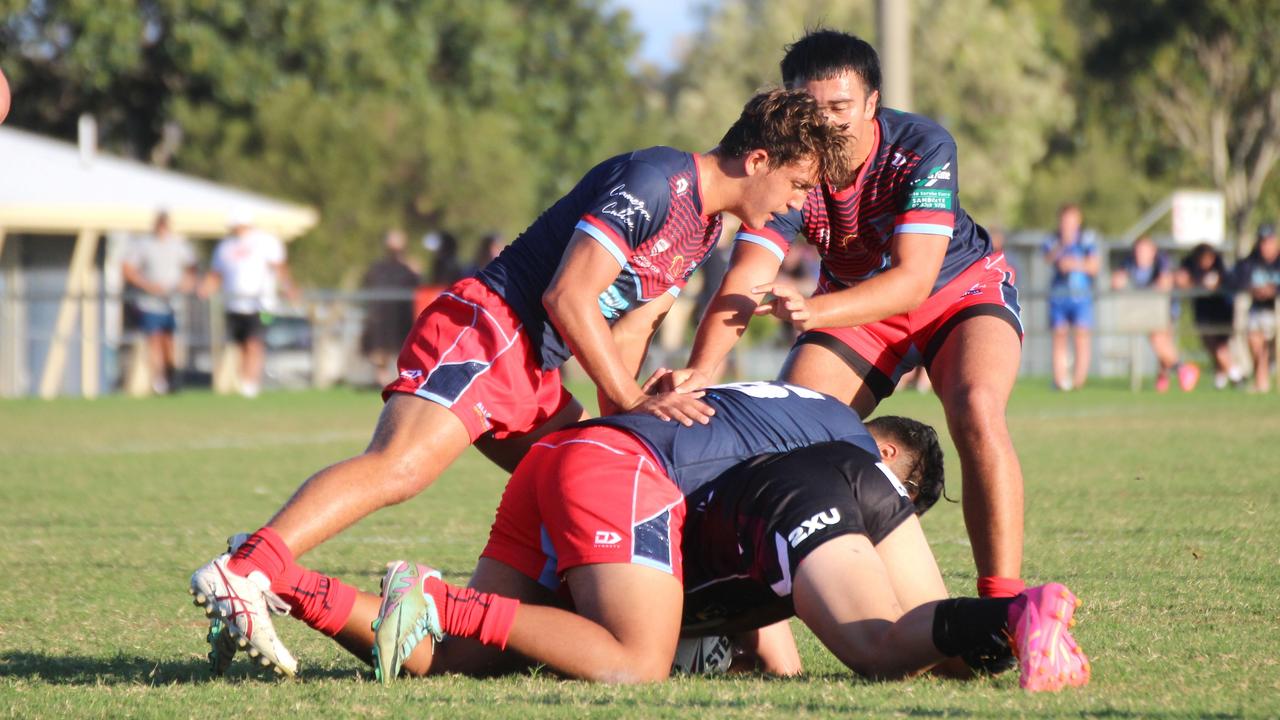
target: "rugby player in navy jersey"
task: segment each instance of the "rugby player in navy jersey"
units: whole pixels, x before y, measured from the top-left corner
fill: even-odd
[[[1015,599],[950,599],[916,517],[943,493],[942,452],[931,428],[905,418],[879,418],[865,428],[847,404],[808,389],[779,383],[741,383],[708,388],[705,400],[718,411],[709,425],[682,426],[640,412],[616,415],[563,429],[537,442],[510,480],[469,588],[450,586],[431,568],[407,562],[393,563],[384,579],[381,599],[294,564],[276,591],[298,616],[372,664],[384,682],[394,679],[402,667],[415,674],[450,672],[487,675],[542,663],[567,676],[609,682],[657,681],[668,674],[679,633],[742,632],[797,614],[846,665],[868,678],[899,678],[931,669],[962,677],[1010,657],[1009,637],[1021,659],[1023,687],[1040,690],[1087,683],[1088,664],[1069,632],[1075,597],[1057,583],[1025,591]]]
[[[801,333],[780,374],[781,379],[825,392],[851,404],[864,418],[889,394],[905,371],[923,364],[944,407],[949,428],[961,460],[964,513],[983,596],[1011,596],[1022,590],[1023,484],[1021,468],[1006,425],[1006,406],[1020,363],[1022,330],[1012,268],[960,206],[956,143],[948,132],[929,118],[880,107],[880,67],[874,48],[854,35],[818,29],[789,47],[780,67],[786,85],[812,92],[832,123],[845,129],[856,177],[843,184],[824,183],[810,192],[802,208],[760,225],[750,224],[739,233],[732,265],[701,323],[690,360],[691,377],[680,375],[677,388],[692,389],[706,382],[744,329],[752,311],[777,316]],[[798,234],[817,248],[822,258],[818,290],[809,298],[775,279],[785,251]]]
[[[193,573],[189,590],[214,618],[211,638],[219,635],[224,620],[232,633],[281,673],[293,675],[297,664],[273,630],[267,591],[295,559],[377,509],[409,499],[427,487],[471,444],[509,471],[537,438],[586,416],[582,407],[561,384],[559,368],[572,353],[598,386],[603,411],[639,410],[687,424],[707,421],[712,411],[692,392],[643,393],[635,379],[650,337],[683,285],[719,241],[722,211],[756,226],[800,204],[822,176],[847,173],[844,136],[826,123],[814,99],[802,91],[773,90],[754,96],[715,149],[701,154],[656,147],[616,156],[599,164],[474,278],[455,283],[421,314],[407,338],[398,361],[399,377],[382,392],[386,404],[365,453],[317,472],[230,558],[217,558]]]

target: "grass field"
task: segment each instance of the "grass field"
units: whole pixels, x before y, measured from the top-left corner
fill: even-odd
[[[194,393],[163,399],[0,403],[0,717],[296,717],[321,713],[367,717],[802,717],[806,716],[1263,717],[1280,713],[1280,398],[1206,391],[1158,396],[1105,388],[1055,395],[1038,383],[1019,387],[1009,413],[1027,479],[1026,577],[1034,581],[1063,580],[1085,600],[1076,634],[1093,661],[1093,684],[1081,690],[1039,696],[1022,693],[1012,675],[968,684],[927,679],[880,686],[853,678],[798,626],[807,673],[803,679],[776,681],[755,677],[683,679],[659,686],[611,688],[564,681],[541,672],[491,682],[452,678],[378,686],[364,666],[294,620],[278,620],[282,635],[302,664],[299,681],[262,680],[241,660],[226,680],[210,680],[204,665],[203,617],[184,591],[189,572],[219,551],[228,533],[256,528],[312,471],[361,450],[380,407],[375,394],[344,391],[267,395],[253,402]],[[464,581],[486,536],[504,478],[477,454],[469,454],[432,488],[409,503],[378,513],[304,559],[306,564],[374,590],[384,561],[406,556],[434,563],[451,581]],[[940,503],[924,522],[952,592],[972,595],[972,565],[958,505]],[[889,400],[883,410],[942,423],[936,399],[911,393]],[[953,498],[960,490],[954,455],[948,456]]]

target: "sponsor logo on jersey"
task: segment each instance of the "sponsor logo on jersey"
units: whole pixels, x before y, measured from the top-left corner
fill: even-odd
[[[399,374],[400,378],[408,380],[417,380],[421,378],[424,373],[420,370],[402,370]]]
[[[626,190],[625,184],[619,184],[608,192],[611,197],[619,197],[622,201],[612,201],[600,209],[602,213],[616,217],[623,221],[629,229],[635,230],[635,216],[639,215],[649,222],[653,218],[647,209],[645,201],[633,195]]]
[[[605,547],[616,546],[621,542],[622,538],[620,534],[614,531],[604,530],[598,530],[595,534],[594,544],[598,547]]]
[[[833,507],[827,511],[815,515],[787,534],[787,542],[794,548],[814,533],[833,525],[841,519],[838,509]]]
[[[667,250],[671,247],[670,241],[665,238],[659,238],[655,243],[650,253],[650,256],[655,256]]]
[[[934,210],[952,210],[951,190],[944,189],[918,188],[910,191],[905,210],[921,209]]]
[[[907,163],[907,158],[900,152],[895,151],[892,159],[890,163],[891,167],[901,167]]]
[[[913,181],[912,185],[922,187],[931,187],[940,181],[950,181],[952,176],[949,170],[951,163],[948,162],[940,166],[936,166],[932,168],[927,172],[926,177]]]
[[[685,178],[679,178],[676,183],[676,191],[677,195],[681,195],[688,191],[689,185],[689,181]]]
[[[676,255],[671,261],[668,267],[669,280],[673,281],[681,277],[684,270],[686,261],[684,255]]]
[[[492,416],[490,412],[486,409],[482,402],[477,402],[473,407],[473,411],[481,421],[486,430],[492,428],[491,418]]]

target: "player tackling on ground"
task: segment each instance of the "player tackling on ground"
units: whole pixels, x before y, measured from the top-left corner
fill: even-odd
[[[713,374],[746,325],[751,313],[772,313],[801,331],[780,376],[783,380],[819,390],[851,404],[864,418],[892,392],[902,372],[925,365],[945,410],[948,426],[961,459],[964,515],[978,571],[980,595],[1009,597],[1022,590],[1023,478],[1006,424],[1006,406],[1020,363],[1022,331],[1013,274],[986,234],[959,206],[956,143],[945,129],[928,118],[880,107],[880,67],[874,48],[854,35],[818,29],[789,47],[780,65],[786,86],[811,92],[833,124],[844,128],[856,181],[822,184],[810,192],[802,207],[760,226],[748,224],[738,235],[732,266],[702,321],[689,364],[697,373],[680,388],[697,387]],[[774,278],[790,242],[800,234],[823,256],[818,290],[810,299]]]
[[[880,418],[867,429],[844,403],[803,388],[774,382],[709,387],[705,399],[717,412],[710,424],[688,427],[636,413],[611,416],[553,433],[535,445],[509,482],[484,551],[468,588],[449,586],[431,568],[402,561],[393,565],[384,579],[382,599],[293,564],[273,588],[293,614],[368,661],[387,682],[404,666],[415,674],[449,672],[488,675],[542,663],[567,676],[609,682],[655,681],[667,677],[681,627],[688,633],[737,632],[766,625],[795,614],[851,669],[870,678],[901,678],[931,669],[961,678],[1009,658],[1011,638],[1020,662],[1023,688],[1050,691],[1088,682],[1089,665],[1068,631],[1077,601],[1061,584],[1028,589],[1012,599],[950,599],[916,518],[942,494],[942,456],[932,429],[902,418]]]
[[[717,244],[723,211],[756,226],[800,204],[822,176],[842,177],[847,171],[844,136],[826,123],[813,98],[801,91],[774,90],[753,97],[715,150],[698,155],[660,146],[618,156],[597,165],[478,276],[454,285],[420,315],[399,356],[399,378],[384,389],[385,406],[366,452],[313,474],[275,515],[229,559],[215,559],[192,575],[191,588],[212,615],[229,620],[231,630],[268,664],[292,675],[297,664],[274,632],[264,591],[300,556],[379,508],[407,500],[429,486],[471,443],[509,471],[539,437],[586,416],[581,406],[562,386],[558,369],[572,353],[595,382],[604,412],[637,409],[688,424],[706,421],[712,411],[692,392],[643,393],[635,380],[649,339],[686,280]]]

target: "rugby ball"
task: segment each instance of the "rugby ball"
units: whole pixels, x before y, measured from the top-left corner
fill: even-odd
[[[2,123],[7,115],[10,107],[10,90],[6,79],[2,71],[0,71],[0,123]]]
[[[678,643],[672,669],[672,674],[715,674],[727,672],[733,661],[733,646],[728,637],[720,636],[683,638]]]

